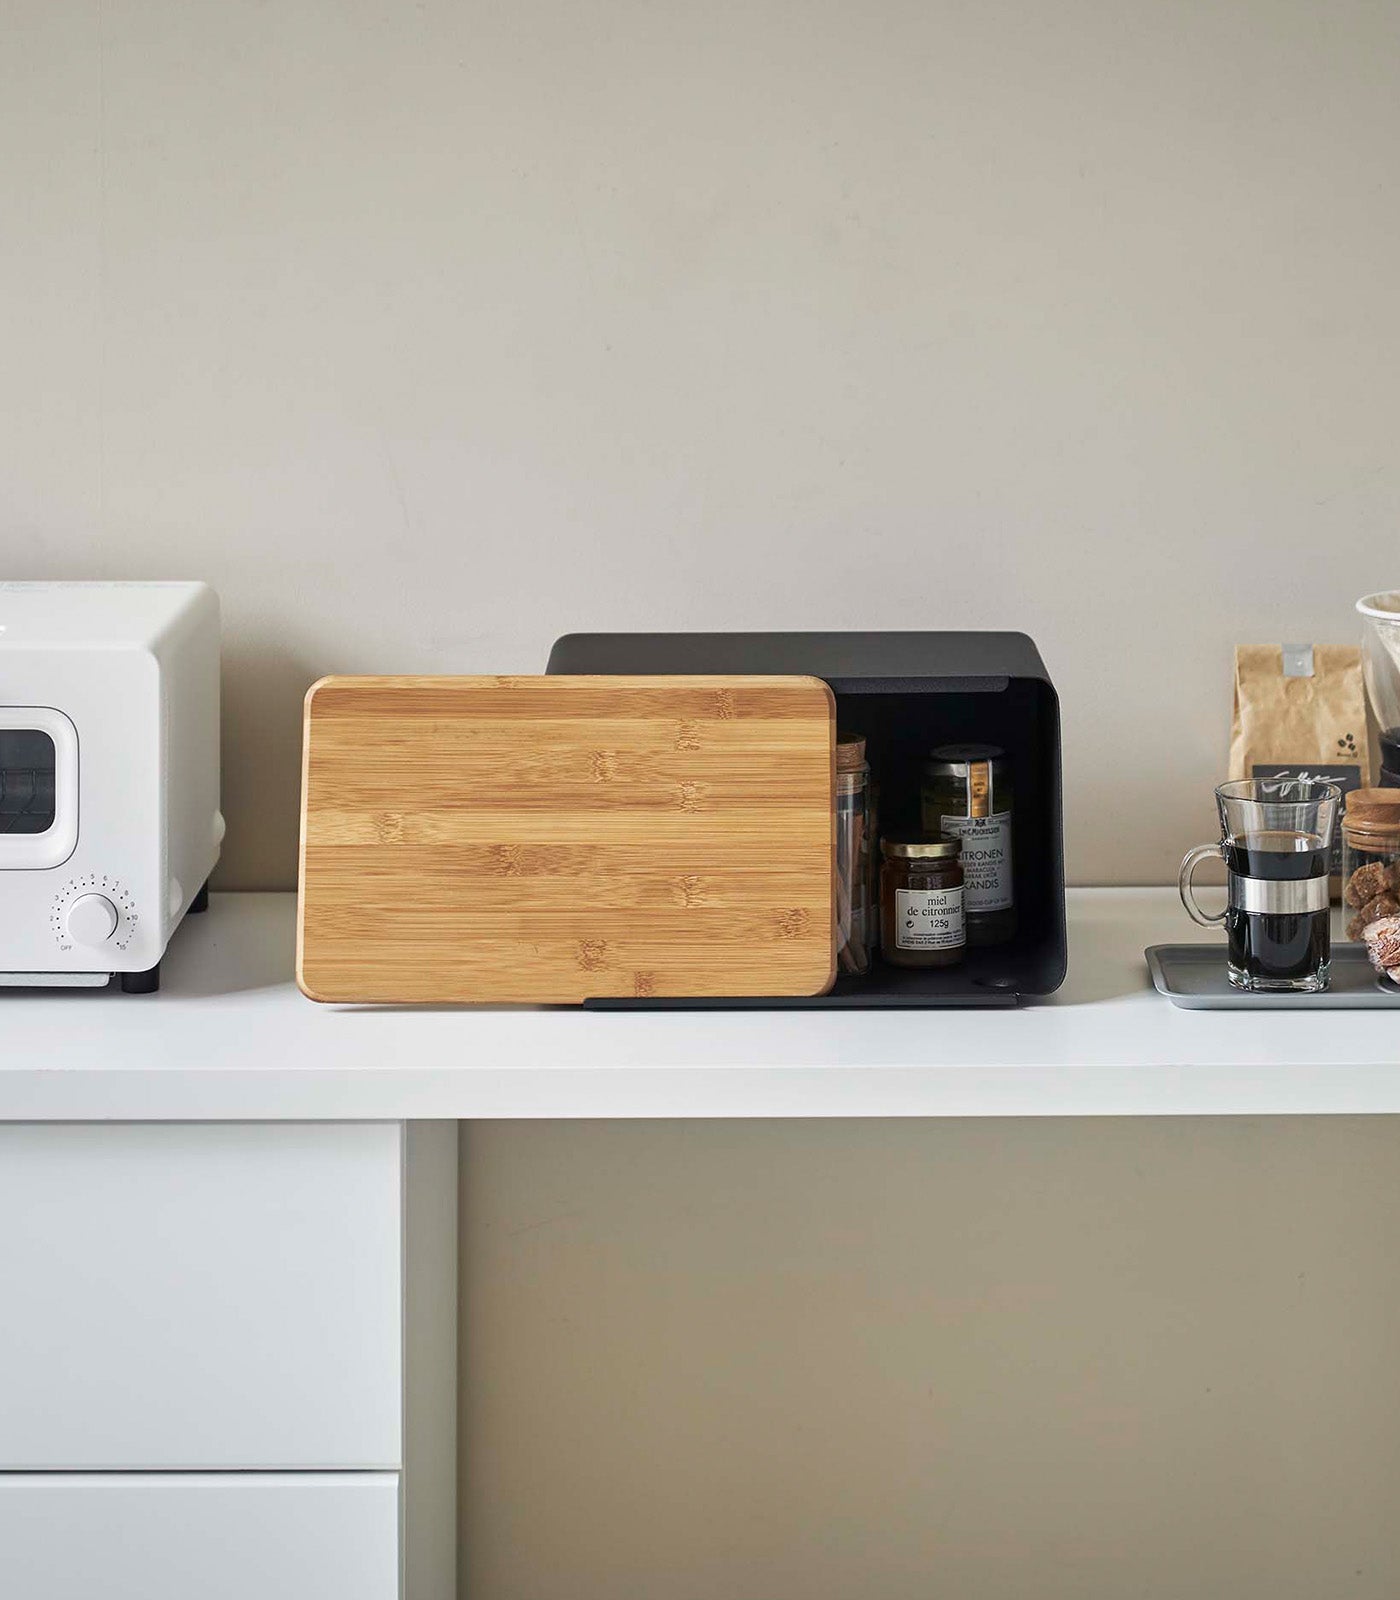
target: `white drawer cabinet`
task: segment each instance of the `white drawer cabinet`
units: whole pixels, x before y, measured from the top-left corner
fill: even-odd
[[[0,1595],[21,1600],[390,1600],[399,1592],[398,1478],[391,1474],[341,1474],[31,1475],[0,1478]]]
[[[0,1125],[0,1470],[396,1468],[402,1464],[402,1125],[396,1124]]]
[[[0,1124],[0,1600],[449,1600],[455,1600],[456,1153],[454,1122],[202,1124]]]

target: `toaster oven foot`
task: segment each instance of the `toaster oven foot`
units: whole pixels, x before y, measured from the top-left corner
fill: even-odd
[[[141,994],[157,992],[160,987],[160,963],[145,971],[137,972],[125,972],[120,974],[121,992],[131,994]]]
[[[209,884],[206,880],[191,901],[187,914],[196,914],[206,912],[209,906]]]

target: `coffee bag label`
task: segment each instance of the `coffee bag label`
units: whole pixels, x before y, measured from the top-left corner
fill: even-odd
[[[937,950],[961,947],[965,942],[964,889],[960,887],[945,889],[913,890],[896,890],[896,947],[907,950]]]
[[[961,860],[964,874],[967,912],[972,913],[1006,910],[1013,906],[1012,849],[1012,818],[1008,811],[985,817],[944,816],[939,819],[939,832],[944,839],[959,838],[962,842]]]

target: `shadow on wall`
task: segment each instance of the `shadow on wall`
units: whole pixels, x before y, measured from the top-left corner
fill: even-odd
[[[213,879],[215,889],[293,889],[296,883],[300,801],[300,761],[303,699],[308,688],[324,670],[274,638],[232,634],[225,628],[222,681],[222,798],[227,830],[222,859]]]

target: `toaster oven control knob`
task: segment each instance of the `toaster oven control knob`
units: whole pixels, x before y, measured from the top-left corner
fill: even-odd
[[[107,941],[117,929],[119,916],[116,906],[104,894],[86,893],[77,897],[68,908],[65,921],[67,933],[75,943],[91,946],[99,946]]]

